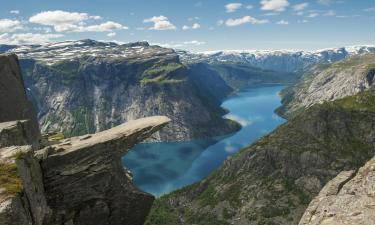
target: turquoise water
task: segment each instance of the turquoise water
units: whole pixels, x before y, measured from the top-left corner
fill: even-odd
[[[182,142],[140,144],[134,147],[123,159],[124,165],[133,173],[134,179],[134,183],[142,190],[157,196],[168,193],[172,191],[201,180],[221,165],[226,158],[268,133],[284,122],[285,120],[276,115],[274,111],[280,104],[280,99],[278,94],[285,86],[272,86],[266,87],[253,88],[242,92],[237,95],[226,100],[221,106],[230,110],[226,117],[238,121],[243,127],[241,130],[231,135],[207,139]]]

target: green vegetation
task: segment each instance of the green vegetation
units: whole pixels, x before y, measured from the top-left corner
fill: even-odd
[[[178,63],[172,63],[174,62],[171,63],[155,64],[151,67],[148,68],[143,72],[142,77],[143,77],[141,81],[142,84],[153,83],[165,84],[166,83],[176,83],[185,81],[186,79],[185,75],[183,74],[186,68],[182,65]]]
[[[5,194],[11,196],[13,196],[17,194],[22,192],[23,186],[22,188],[22,183],[18,174],[17,167],[15,163],[9,163],[11,164],[4,163],[0,163],[0,188],[6,189],[5,190]]]
[[[75,123],[73,128],[71,130],[63,132],[65,137],[77,136],[89,133],[93,133],[95,130],[94,123],[94,119],[92,113],[92,112],[89,108],[85,107],[80,107],[73,109],[70,111],[72,115],[75,119]]]
[[[157,199],[154,203],[152,208],[144,225],[174,225],[178,224],[178,219],[177,215],[173,212],[173,208],[168,204],[167,203],[167,199],[163,198],[159,199]]]

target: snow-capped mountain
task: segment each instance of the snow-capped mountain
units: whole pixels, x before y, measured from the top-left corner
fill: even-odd
[[[213,51],[194,53],[186,51],[177,51],[183,61],[190,63],[202,62],[211,63],[224,63],[229,62],[250,64],[250,65],[264,69],[287,72],[295,72],[300,71],[309,66],[319,63],[329,63],[338,61],[353,55],[362,54],[370,52],[375,52],[375,46],[351,46],[347,47],[327,49],[315,51],[276,50],[237,50]]]
[[[71,60],[85,56],[89,57],[104,58],[120,58],[124,59],[128,58],[137,59],[156,57],[160,55],[164,56],[170,54],[175,56],[175,52],[171,49],[164,48],[157,46],[151,46],[146,42],[138,42],[126,44],[119,44],[112,42],[101,42],[88,39],[84,40],[59,42],[57,43],[51,43],[43,45],[21,45],[17,46],[13,45],[0,45],[0,53],[16,53],[20,59],[33,59],[50,65],[63,60]]]

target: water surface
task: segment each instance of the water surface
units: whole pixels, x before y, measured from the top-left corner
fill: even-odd
[[[254,88],[244,91],[233,97],[227,99],[221,106],[231,111],[226,117],[235,120],[243,126],[241,130],[231,135],[207,139],[179,142],[140,144],[134,147],[123,159],[124,165],[134,174],[134,183],[142,190],[157,196],[168,193],[174,190],[201,180],[221,165],[226,158],[252,143],[259,138],[270,132],[285,121],[274,113],[275,109],[280,106],[280,99],[278,94],[285,86],[273,86],[271,87],[262,87]]]

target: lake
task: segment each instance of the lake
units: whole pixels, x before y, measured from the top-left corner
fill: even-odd
[[[267,87],[258,87],[242,91],[235,96],[229,98],[223,102],[222,106],[230,111],[225,117],[239,122],[242,126],[241,130],[230,135],[206,139],[181,142],[153,143],[141,144],[134,147],[128,154],[123,157],[123,163],[133,174],[134,182],[137,187],[146,192],[159,196],[201,180],[220,166],[227,157],[237,152],[247,146],[285,122],[286,121],[274,113],[274,110],[281,105],[278,93],[285,87],[283,86],[269,86]]]

